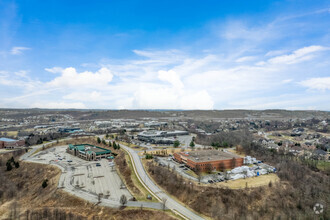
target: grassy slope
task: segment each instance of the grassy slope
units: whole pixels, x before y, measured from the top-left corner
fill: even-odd
[[[120,210],[104,207],[95,206],[95,205],[76,197],[61,190],[57,189],[57,185],[60,175],[60,171],[57,167],[32,163],[22,162],[20,168],[7,172],[1,173],[5,178],[0,187],[6,187],[5,191],[12,187],[15,195],[12,199],[2,198],[0,205],[0,216],[5,219],[15,207],[19,207],[19,210],[24,217],[27,209],[31,212],[46,209],[52,210],[56,208],[66,212],[70,212],[76,215],[87,217],[88,219],[92,219],[95,215],[103,219],[128,219],[132,218],[139,219],[175,219],[162,211],[143,210],[127,208]],[[44,189],[41,187],[42,181],[47,178],[49,181],[49,185]],[[18,206],[13,206],[14,202],[16,202]],[[3,171],[5,167],[0,167]],[[19,190],[17,187],[19,184]],[[16,186],[14,187],[13,182]]]

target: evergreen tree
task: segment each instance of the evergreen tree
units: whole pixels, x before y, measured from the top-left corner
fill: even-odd
[[[12,170],[12,166],[10,162],[8,164],[8,161],[6,165],[7,167],[7,171],[8,171]]]
[[[42,187],[45,188],[48,186],[48,179],[45,179],[42,184]]]
[[[195,146],[193,139],[190,143],[190,147],[193,147],[191,148],[195,147]]]

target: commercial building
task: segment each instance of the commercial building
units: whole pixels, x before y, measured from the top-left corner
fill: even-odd
[[[199,170],[200,171],[205,171],[220,170],[231,169],[235,167],[242,166],[244,158],[243,158],[231,153],[218,150],[198,150],[198,151],[174,153],[174,159],[179,162],[186,164],[190,168],[195,171]]]
[[[61,127],[63,128],[59,128],[58,131],[58,132],[69,133],[82,132],[84,131],[79,128],[67,128]]]
[[[25,140],[21,139],[23,140],[18,140],[7,138],[0,138],[0,148],[8,148],[8,149],[20,147],[24,147],[25,145]]]
[[[139,140],[152,143],[159,143],[163,138],[164,142],[167,142],[171,140],[167,138],[170,137],[175,137],[181,135],[189,135],[189,132],[187,131],[160,131],[150,130],[148,131],[144,131],[139,133],[137,136]],[[168,139],[165,139],[166,138]]]
[[[151,121],[149,122],[145,122],[144,125],[146,127],[158,127],[167,126],[167,122],[159,122],[155,121]]]
[[[83,159],[90,161],[98,160],[98,159],[111,157],[111,151],[107,149],[103,148],[88,144],[84,144],[76,145],[69,144],[67,150],[67,152]]]

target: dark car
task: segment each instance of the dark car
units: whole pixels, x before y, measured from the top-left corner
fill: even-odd
[[[97,165],[98,167],[102,165],[100,163],[96,163],[96,167]]]
[[[212,180],[208,180],[209,183],[213,183],[213,181]]]

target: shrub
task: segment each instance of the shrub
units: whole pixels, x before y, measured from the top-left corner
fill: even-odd
[[[42,184],[42,187],[45,188],[48,186],[48,179],[45,179]]]

